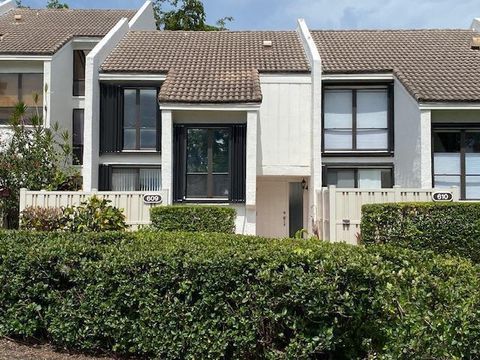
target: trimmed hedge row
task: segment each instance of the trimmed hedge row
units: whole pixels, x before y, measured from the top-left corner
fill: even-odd
[[[278,240],[217,234],[165,233],[148,232],[99,234],[38,234],[0,232],[0,336],[45,338],[62,347],[85,351],[112,351],[119,354],[168,359],[264,358],[268,359],[349,358],[427,358],[431,359],[476,358],[480,357],[480,271],[465,259],[440,257],[430,253],[385,246],[355,247],[342,244],[329,244],[313,240]]]
[[[167,206],[155,207],[151,209],[151,218],[152,226],[161,231],[175,231],[198,232],[208,232],[231,233],[235,233],[235,226],[236,210],[232,208],[217,206],[198,206],[182,205],[180,206]]]
[[[392,244],[417,250],[428,249],[441,254],[447,253],[468,258],[475,262],[480,262],[480,203],[394,203],[392,204],[371,204],[363,206],[361,226],[362,241],[366,244]]]

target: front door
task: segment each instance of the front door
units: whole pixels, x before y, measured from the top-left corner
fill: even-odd
[[[257,185],[257,217],[256,221],[257,235],[261,236],[279,238],[288,237],[289,233],[289,183],[285,181],[258,180]]]

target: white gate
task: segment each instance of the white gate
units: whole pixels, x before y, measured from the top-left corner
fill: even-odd
[[[353,189],[337,188],[333,185],[318,192],[318,228],[320,237],[324,240],[328,240],[334,242],[344,242],[352,244],[356,244],[360,233],[361,209],[364,204],[385,203],[412,202],[428,202],[432,201],[432,195],[438,191],[445,191],[445,189],[412,189],[396,187],[389,189]],[[454,202],[459,200],[459,189],[455,187],[447,190],[452,193]]]

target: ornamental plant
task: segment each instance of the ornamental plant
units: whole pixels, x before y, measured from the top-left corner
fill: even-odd
[[[19,195],[21,187],[31,190],[79,190],[79,172],[70,165],[71,149],[68,131],[61,132],[57,123],[50,128],[44,127],[42,118],[37,107],[33,116],[27,116],[28,107],[21,102],[16,105],[10,121],[11,128],[9,136],[0,139],[0,212],[3,218],[3,225],[8,228],[17,228],[19,219]],[[34,95],[34,101],[38,104],[38,95]]]
[[[64,210],[63,217],[64,229],[71,232],[92,232],[115,231],[125,230],[127,226],[125,220],[125,216],[122,211],[122,210],[110,205],[111,201],[94,196],[81,203],[81,205],[77,207],[69,207]]]

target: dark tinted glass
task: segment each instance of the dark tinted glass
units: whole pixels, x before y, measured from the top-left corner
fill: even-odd
[[[208,172],[208,129],[188,129],[187,134],[187,172]]]
[[[460,132],[434,132],[434,152],[454,153],[460,151]]]
[[[212,145],[213,153],[213,172],[218,172],[223,173],[229,171],[229,133],[228,129],[217,129],[213,131],[213,141]]]

